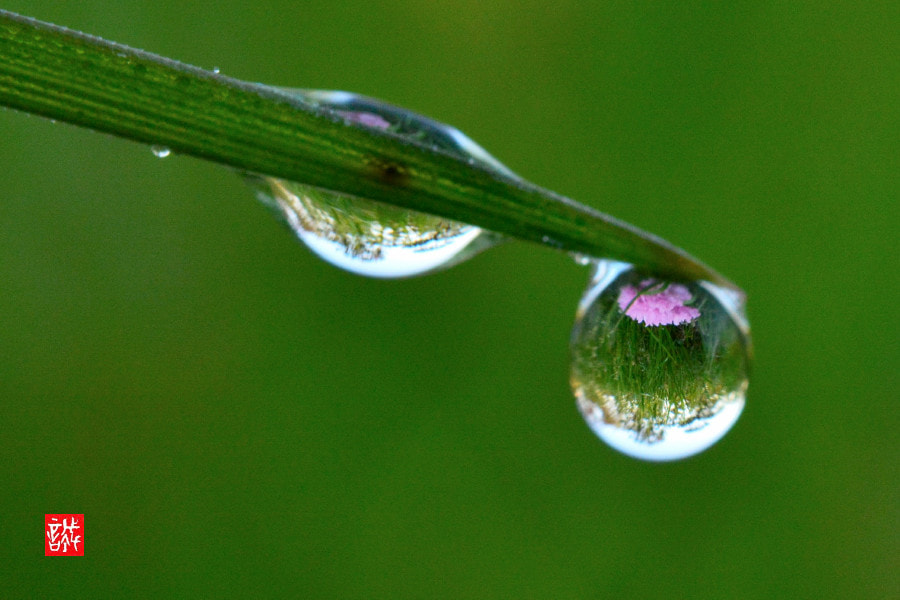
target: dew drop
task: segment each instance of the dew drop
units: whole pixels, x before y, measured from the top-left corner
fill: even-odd
[[[157,158],[164,158],[168,157],[171,153],[170,148],[160,145],[151,145],[151,150]]]
[[[558,250],[562,250],[564,246],[561,242],[547,235],[543,235],[541,238],[541,243],[551,248]]]
[[[590,265],[593,261],[589,256],[576,252],[572,252],[568,254],[574,261],[577,264],[581,266],[586,266]]]
[[[591,281],[580,303],[571,340],[572,364],[571,383],[579,410],[592,430],[606,443],[626,455],[650,461],[676,460],[700,453],[718,441],[739,418],[745,403],[751,346],[742,293],[717,287],[707,282],[673,283],[642,276],[628,264],[605,260],[595,262]]]
[[[214,74],[220,74],[220,68],[215,66],[211,69]]]
[[[377,278],[398,278],[423,274],[456,264],[501,241],[501,236],[473,226],[357,197],[351,197],[300,183],[254,175],[246,178],[261,200],[275,209],[300,239],[317,255],[332,264],[354,273]],[[373,99],[340,91],[288,90],[302,100],[320,108],[329,109],[350,126],[378,129],[427,146],[435,147],[470,162],[512,177],[516,176],[474,142],[456,129],[401,108]],[[385,170],[385,177],[403,177],[402,167]]]

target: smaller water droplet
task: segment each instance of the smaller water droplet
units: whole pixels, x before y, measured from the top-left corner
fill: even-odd
[[[589,256],[576,252],[572,252],[568,254],[573,259],[575,263],[581,266],[586,266],[591,264],[592,260]]]
[[[151,145],[151,150],[157,158],[166,158],[171,154],[171,150],[167,147],[160,145]]]
[[[655,461],[677,460],[702,452],[722,438],[738,419],[745,404],[750,351],[749,326],[743,313],[743,294],[728,292],[707,282],[670,282],[643,276],[625,263],[603,260],[596,262],[591,281],[579,305],[571,340],[572,361],[571,383],[578,407],[588,425],[602,440],[620,452],[636,458]]]
[[[215,65],[212,69],[212,72],[215,74],[220,74],[220,68],[216,66]]]
[[[541,237],[542,243],[550,247],[558,250],[562,249],[563,245],[557,240],[549,236],[545,235]]]
[[[388,205],[363,198],[348,196],[299,183],[269,177],[251,176],[247,180],[262,201],[276,210],[301,240],[315,253],[328,262],[351,272],[372,277],[393,278],[419,275],[456,264],[499,242],[500,236],[474,226]],[[384,131],[424,146],[436,148],[469,162],[514,178],[514,174],[458,130],[407,110],[373,99],[345,92],[308,90],[288,90],[297,97],[315,107],[329,110],[349,125]]]

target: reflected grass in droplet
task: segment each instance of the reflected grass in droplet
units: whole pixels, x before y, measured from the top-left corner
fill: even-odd
[[[331,264],[360,275],[389,278],[412,276],[447,267],[471,256],[494,243],[496,238],[478,228],[375,202],[346,196],[283,180],[256,177],[249,181],[262,201],[276,210],[300,239],[316,254]]]

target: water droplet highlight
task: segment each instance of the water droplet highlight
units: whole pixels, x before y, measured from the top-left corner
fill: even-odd
[[[476,227],[421,213],[276,178],[252,175],[246,178],[261,200],[279,213],[297,235],[315,254],[334,265],[354,273],[377,278],[397,278],[419,275],[454,265],[499,242],[502,237]],[[511,177],[515,175],[474,142],[456,129],[401,108],[373,99],[340,91],[289,90],[314,106],[331,110],[349,125],[382,130],[444,151]]]
[[[165,158],[171,155],[171,150],[167,147],[159,145],[155,145],[151,146],[152,153],[158,158]]]
[[[743,294],[704,282],[675,283],[642,276],[628,264],[600,259],[595,263],[592,279],[580,303],[571,340],[572,362],[571,383],[579,410],[592,430],[606,443],[628,456],[653,461],[677,460],[702,452],[720,439],[737,422],[745,403],[751,347],[749,328],[743,309]]]

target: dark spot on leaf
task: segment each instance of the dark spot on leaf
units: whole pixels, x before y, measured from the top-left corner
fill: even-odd
[[[368,161],[371,168],[373,176],[383,183],[390,186],[399,187],[405,186],[409,178],[409,173],[404,165],[391,161],[385,161],[381,159],[373,158]]]

